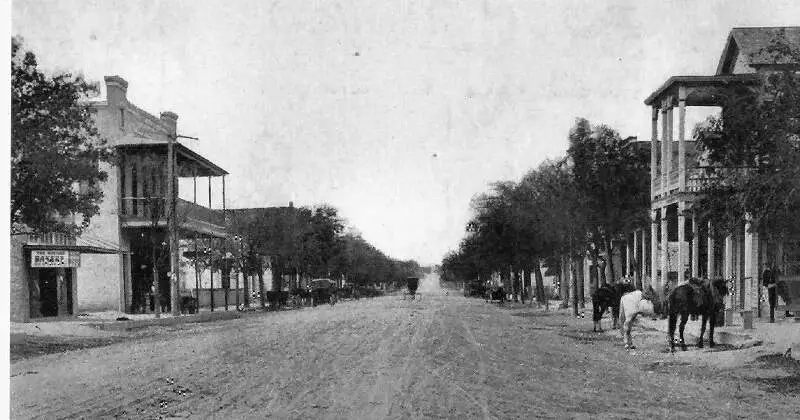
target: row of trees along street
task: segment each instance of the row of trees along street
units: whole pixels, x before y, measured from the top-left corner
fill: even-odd
[[[574,259],[587,253],[597,263],[610,248],[612,241],[621,237],[623,233],[646,222],[649,199],[649,151],[620,136],[615,130],[603,125],[592,125],[588,120],[578,119],[570,132],[567,156],[558,160],[545,161],[538,168],[531,170],[518,182],[499,182],[492,184],[491,191],[475,196],[471,204],[474,215],[467,225],[467,234],[456,251],[445,255],[440,271],[445,281],[460,281],[470,283],[482,283],[498,271],[504,284],[513,286],[511,292],[517,296],[524,290],[530,290],[532,273],[535,280],[533,293],[541,304],[545,299],[542,264],[559,276],[569,269],[576,276],[579,268]],[[601,269],[594,278],[596,282],[613,281],[619,267],[610,267],[612,279],[605,279],[605,270]],[[578,281],[573,292],[577,312],[578,298],[583,292]],[[562,280],[562,294],[567,284]]]
[[[92,217],[98,214],[100,201],[107,199],[100,188],[90,188],[108,179],[104,164],[117,164],[118,157],[95,126],[92,108],[87,100],[99,94],[99,85],[69,73],[48,74],[39,69],[35,54],[25,50],[22,39],[13,37],[11,56],[11,116],[12,124],[11,147],[11,232],[63,232],[77,236],[88,227]],[[200,239],[183,243],[189,250],[184,255],[201,270],[211,269],[224,272],[223,285],[232,270],[259,277],[259,289],[264,290],[263,274],[268,266],[273,270],[273,290],[282,290],[282,276],[345,278],[348,283],[363,287],[398,284],[408,276],[418,275],[421,269],[415,260],[401,261],[389,257],[368,243],[353,229],[349,229],[334,207],[323,205],[314,208],[298,207],[228,210],[226,216],[230,235],[223,240]],[[154,277],[158,276],[158,267],[169,264],[168,247],[158,239],[158,221],[165,212],[165,197],[146,197],[147,212],[153,217],[151,242]],[[151,165],[164,165],[166,161],[156,161]],[[164,168],[148,168],[161,173]]]
[[[649,229],[650,188],[649,143],[630,142],[611,128],[579,118],[570,131],[568,151],[562,159],[546,161],[515,182],[495,182],[489,191],[475,196],[471,204],[473,216],[467,225],[467,233],[457,250],[446,255],[442,262],[441,273],[445,280],[480,285],[498,271],[505,285],[511,285],[515,295],[530,288],[532,271],[535,279],[535,296],[541,303],[544,299],[541,264],[545,264],[561,281],[560,298],[571,296],[575,314],[584,299],[582,266],[575,259],[588,256],[597,272],[592,274],[592,288],[619,278],[621,270],[608,256],[613,243],[635,228]],[[721,115],[711,117],[696,126],[693,133],[699,156],[698,166],[702,171],[700,199],[694,204],[702,220],[715,220],[715,234],[724,235],[741,228],[744,220],[749,220],[751,229],[768,238],[779,238],[800,234],[796,217],[800,208],[800,76],[791,66],[767,75],[757,87],[728,93],[723,99]],[[765,52],[791,63],[800,62],[798,46],[775,40]],[[579,280],[568,285],[564,275]],[[606,264],[611,277],[606,278]]]
[[[223,287],[227,288],[231,270],[258,278],[258,286],[262,295],[265,289],[264,276],[266,269],[270,268],[272,275],[271,290],[282,290],[286,287],[297,288],[298,284],[284,284],[284,278],[328,278],[361,288],[372,287],[393,288],[403,283],[406,277],[419,275],[421,268],[415,260],[403,261],[391,258],[370,244],[354,229],[349,229],[336,208],[329,205],[322,205],[313,207],[277,207],[227,210],[230,235],[225,240],[199,239],[195,253],[193,241],[189,243],[189,252],[185,253],[190,263],[198,267],[200,271],[212,269],[223,273]],[[249,298],[249,290],[245,290],[245,305]]]

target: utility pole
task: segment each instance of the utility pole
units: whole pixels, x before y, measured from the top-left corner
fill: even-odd
[[[173,316],[180,316],[179,284],[179,249],[177,229],[176,211],[177,201],[177,173],[176,162],[174,148],[174,144],[177,138],[184,138],[198,140],[198,138],[183,136],[172,132],[167,134],[168,142],[167,161],[167,217],[170,259],[171,304],[172,312]]]

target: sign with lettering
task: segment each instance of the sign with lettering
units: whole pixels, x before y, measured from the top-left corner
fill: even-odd
[[[42,268],[59,267],[63,268],[80,267],[80,253],[78,252],[63,250],[31,250],[31,267],[38,268]]]

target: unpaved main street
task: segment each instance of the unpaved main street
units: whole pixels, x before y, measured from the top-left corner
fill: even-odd
[[[174,416],[197,418],[339,418],[343,419],[424,418],[664,418],[800,418],[796,371],[773,363],[749,364],[732,369],[696,362],[686,355],[663,354],[664,340],[660,333],[636,330],[637,352],[625,352],[617,335],[591,333],[591,321],[519,305],[502,308],[452,293],[446,297],[433,276],[422,282],[423,299],[410,302],[394,296],[293,311],[253,315],[239,320],[181,327],[154,337],[138,338],[108,346],[30,358],[11,365],[11,412],[13,418],[156,418]]]

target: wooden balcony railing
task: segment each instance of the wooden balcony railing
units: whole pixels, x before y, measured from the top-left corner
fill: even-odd
[[[120,201],[120,208],[119,213],[124,222],[151,222],[156,219],[159,224],[166,223],[165,210],[166,207],[165,198],[161,197],[123,197]],[[208,208],[179,198],[176,204],[176,213],[177,223],[181,225],[190,220],[204,222],[219,227],[225,227],[225,219],[222,211]]]

